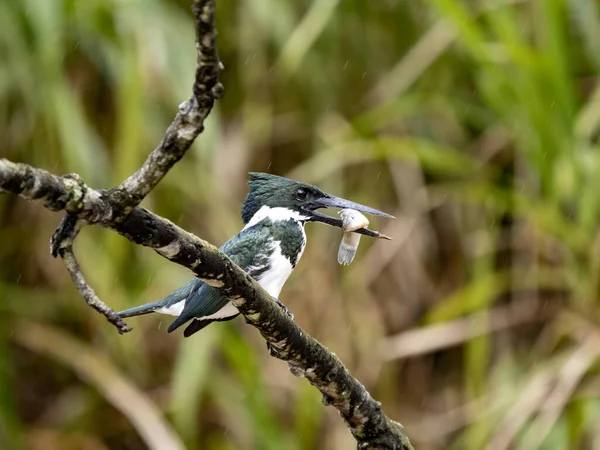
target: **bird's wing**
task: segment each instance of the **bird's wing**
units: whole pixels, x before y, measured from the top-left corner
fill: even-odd
[[[270,229],[259,223],[242,231],[224,244],[221,249],[229,258],[247,272],[251,277],[258,279],[269,267],[269,257],[272,252]],[[216,313],[228,303],[228,299],[215,289],[199,280],[194,280],[198,282],[197,288],[192,289],[186,300],[185,306],[182,312],[170,326],[168,330],[170,332],[192,319],[210,316]],[[262,249],[260,253],[255,252],[257,248]]]

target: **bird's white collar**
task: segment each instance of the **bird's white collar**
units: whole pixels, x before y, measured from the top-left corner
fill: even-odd
[[[300,222],[309,218],[301,214],[296,211],[282,207],[276,207],[272,208],[268,206],[264,205],[253,215],[249,222],[245,225],[244,230],[254,225],[267,218],[274,222],[278,221],[295,220]]]

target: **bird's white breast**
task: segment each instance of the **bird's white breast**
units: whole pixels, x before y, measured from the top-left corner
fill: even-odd
[[[265,271],[256,279],[263,289],[264,289],[273,297],[278,298],[283,286],[291,274],[294,268],[288,258],[281,253],[281,245],[279,241],[271,241],[273,252],[269,258],[269,269]],[[286,208],[271,208],[267,206],[263,206],[244,227],[244,230],[258,223],[265,218],[269,218],[274,222],[292,220],[296,221],[299,228],[303,235],[303,244],[298,254],[295,264],[299,261],[303,253],[306,243],[306,237],[301,220],[306,219],[300,214]],[[224,318],[237,315],[239,312],[229,301],[224,307],[212,315],[196,318],[196,320],[204,320]],[[180,313],[184,302],[180,302],[181,304],[172,305],[167,312],[167,308],[158,311],[168,313],[174,314],[176,307]],[[251,272],[256,268],[248,267],[245,272]]]
[[[294,269],[288,258],[282,254],[280,244],[277,240],[272,243],[274,248],[273,252],[269,259],[269,269],[264,272],[257,280],[261,286],[272,296],[277,298],[282,290],[283,286]]]

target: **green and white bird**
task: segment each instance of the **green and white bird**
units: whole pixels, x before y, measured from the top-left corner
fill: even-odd
[[[394,217],[381,211],[331,195],[312,185],[265,173],[250,173],[249,191],[242,207],[242,218],[245,225],[243,230],[220,247],[223,252],[253,278],[283,307],[277,298],[284,284],[300,260],[306,244],[305,222],[319,222],[341,228],[343,221],[317,212],[319,208],[347,208],[385,217]],[[184,286],[160,300],[120,312],[119,316],[123,318],[155,312],[177,316],[168,329],[169,333],[191,321],[183,333],[188,337],[215,321],[226,321],[235,318],[239,312],[220,291],[195,278]],[[364,227],[356,232],[374,237],[386,237]]]

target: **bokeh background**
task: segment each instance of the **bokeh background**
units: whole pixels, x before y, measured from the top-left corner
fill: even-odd
[[[597,139],[600,126],[600,8],[595,0],[312,0],[218,0],[219,49],[226,68],[222,78],[226,90],[192,149],[149,197],[144,205],[218,246],[240,229],[239,206],[245,195],[247,171],[266,171],[317,184],[329,192],[394,213],[396,221],[373,219],[372,226],[395,238],[390,243],[363,238],[355,264],[342,268],[335,263],[340,230],[308,224],[309,246],[281,296],[304,328],[335,352],[396,420],[402,421],[417,449],[600,449],[600,317],[598,308],[600,288],[600,158]],[[355,445],[335,409],[322,406],[318,392],[289,373],[285,364],[269,357],[258,333],[241,320],[211,326],[189,340],[167,332],[168,316],[129,319],[135,331],[122,336],[82,302],[61,263],[49,257],[49,239],[61,216],[12,196],[0,196],[0,449],[64,450],[153,449],[348,449]],[[0,155],[62,174],[76,171],[96,189],[113,186],[135,170],[158,142],[180,103],[189,97],[195,61],[192,19],[188,0],[1,0],[0,9]],[[107,231],[89,228],[78,239],[75,249],[90,283],[110,306],[121,309],[160,298],[189,280],[189,272]]]

